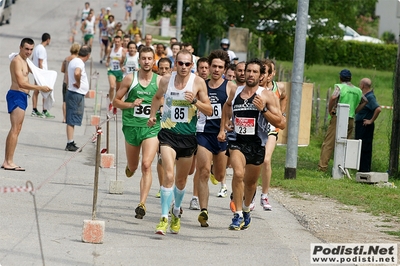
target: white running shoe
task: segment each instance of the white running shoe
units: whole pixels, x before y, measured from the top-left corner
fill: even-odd
[[[226,186],[222,186],[220,189],[220,191],[218,193],[217,197],[219,197],[223,198],[227,197],[227,188]]]
[[[269,202],[268,199],[269,198],[261,198],[260,201],[261,206],[262,206],[265,211],[272,211],[272,207]]]
[[[190,202],[190,204],[189,209],[194,210],[200,210],[199,201],[198,203],[198,198],[192,198]]]

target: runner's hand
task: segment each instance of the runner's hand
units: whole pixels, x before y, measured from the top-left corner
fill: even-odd
[[[147,123],[148,126],[151,127],[155,125],[156,123],[156,117],[150,117]]]

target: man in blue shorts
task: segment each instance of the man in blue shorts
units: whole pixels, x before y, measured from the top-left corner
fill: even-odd
[[[15,56],[11,59],[10,70],[12,84],[8,92],[6,97],[8,108],[8,113],[10,114],[11,128],[7,136],[5,150],[5,158],[1,168],[6,170],[21,171],[25,171],[25,169],[15,164],[13,160],[14,154],[18,140],[19,133],[20,133],[25,115],[25,111],[28,104],[29,91],[32,90],[47,92],[51,91],[50,87],[34,85],[29,83],[29,72],[31,72],[28,66],[26,59],[31,57],[34,46],[34,41],[29,38],[25,38],[21,41],[19,54]]]
[[[206,81],[207,89],[213,112],[211,116],[206,116],[201,112],[197,124],[197,140],[198,144],[196,168],[196,175],[198,175],[198,194],[201,211],[197,219],[202,227],[208,227],[208,209],[209,190],[208,183],[211,167],[211,163],[213,163],[213,173],[216,179],[220,182],[224,179],[226,170],[227,160],[228,158],[225,154],[227,143],[218,141],[217,137],[220,131],[221,123],[222,109],[231,90],[236,90],[236,85],[232,82],[223,79],[222,76],[228,67],[230,60],[227,52],[220,50],[215,50],[208,56],[208,64],[210,67],[210,79]]]
[[[74,152],[79,149],[73,139],[74,135],[74,126],[81,126],[84,112],[84,98],[87,93],[89,89],[89,84],[87,75],[85,69],[85,62],[89,59],[91,52],[91,48],[85,45],[80,48],[79,52],[77,57],[70,61],[68,68],[68,89],[66,95],[66,104],[67,144],[65,150]]]

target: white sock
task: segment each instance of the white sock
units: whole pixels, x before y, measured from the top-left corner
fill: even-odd
[[[262,199],[267,199],[268,198],[268,194],[266,193],[267,194],[262,193],[261,196]]]

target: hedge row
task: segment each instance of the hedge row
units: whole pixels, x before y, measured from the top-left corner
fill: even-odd
[[[398,45],[390,44],[377,44],[354,41],[347,41],[323,38],[316,39],[307,39],[305,63],[310,64],[319,64],[339,66],[349,66],[390,71],[394,71],[397,54]],[[270,49],[270,57],[279,60],[283,60],[288,61],[293,60],[293,48],[294,38],[289,36],[283,37],[282,36],[274,37],[270,35],[265,41],[266,47],[274,47],[274,49]]]

